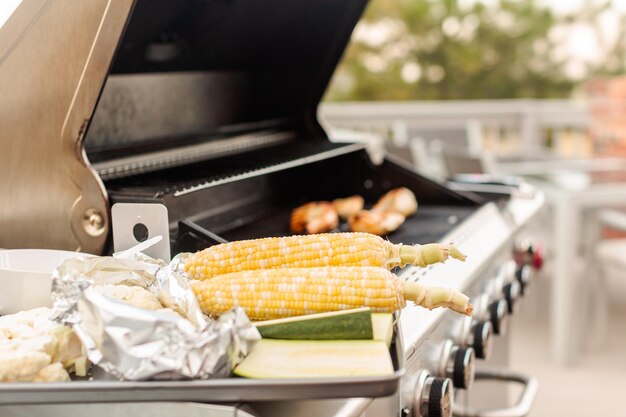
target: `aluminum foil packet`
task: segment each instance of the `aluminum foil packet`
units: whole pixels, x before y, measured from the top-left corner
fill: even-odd
[[[169,264],[136,252],[128,252],[112,257],[90,257],[70,259],[61,264],[55,272],[52,280],[53,319],[73,328],[86,350],[90,361],[120,379],[131,380],[162,379],[203,379],[229,376],[232,370],[248,353],[260,336],[243,311],[238,309],[223,315],[216,322],[203,315],[181,267],[181,257],[176,257]],[[155,311],[134,306],[111,297],[101,290],[102,286],[115,289],[119,287],[141,287],[155,296],[165,309]],[[125,294],[129,288],[121,288]]]

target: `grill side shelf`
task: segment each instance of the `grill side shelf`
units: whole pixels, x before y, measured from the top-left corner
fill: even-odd
[[[401,379],[405,372],[404,350],[402,346],[402,337],[398,324],[394,325],[395,337],[390,349],[394,370],[393,375],[378,377],[351,377],[308,379],[247,379],[235,377],[231,378],[187,381],[158,381],[136,382],[101,380],[85,381],[74,381],[67,383],[6,383],[0,385],[0,405],[14,405],[64,403],[139,402],[148,401],[185,401],[218,403],[233,402],[309,400],[322,399],[364,397],[374,398],[392,395],[397,392]]]

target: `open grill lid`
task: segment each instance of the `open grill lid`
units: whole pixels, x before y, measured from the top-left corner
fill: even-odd
[[[291,138],[325,139],[326,135],[316,119],[317,106],[365,5],[366,0],[288,0],[183,0],[137,0],[120,43],[85,141],[86,152],[102,176],[104,166],[111,174],[111,161],[135,155],[205,145],[205,151],[190,150],[189,155],[205,153],[208,159],[214,149],[206,149],[207,143],[217,144],[220,152],[230,143],[226,139],[252,134],[259,144],[271,144],[285,139],[285,135],[274,136],[275,132],[292,132]],[[170,166],[183,159],[168,155],[152,167]],[[254,138],[252,142],[234,149],[255,147]],[[144,164],[142,171],[151,169]]]
[[[0,192],[11,197],[0,203],[0,212],[5,213],[0,240],[0,247],[45,247],[103,253],[111,229],[110,202],[158,202],[167,205],[171,222],[194,219],[212,227],[211,209],[228,210],[235,204],[258,213],[260,206],[249,199],[257,196],[271,209],[276,202],[280,209],[314,197],[331,198],[326,184],[335,184],[337,171],[345,172],[344,178],[355,178],[355,165],[361,167],[358,185],[334,190],[334,194],[354,193],[377,194],[397,183],[413,187],[425,204],[473,205],[470,200],[407,171],[394,181],[396,165],[389,163],[375,169],[360,146],[330,143],[316,119],[316,107],[365,4],[365,0],[262,0],[97,0],[75,3],[69,11],[66,0],[25,0],[0,30],[0,90],[8,92],[0,106],[1,136],[9,145],[0,156],[0,165],[11,168],[0,181]],[[295,171],[307,186],[297,195],[276,184],[284,180],[291,184]],[[319,172],[332,176],[320,184]]]

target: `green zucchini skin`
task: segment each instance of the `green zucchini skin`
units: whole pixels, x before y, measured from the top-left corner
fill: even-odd
[[[369,308],[356,309],[327,313],[316,314],[256,323],[257,328],[264,339],[300,340],[340,340],[373,339],[372,313]]]

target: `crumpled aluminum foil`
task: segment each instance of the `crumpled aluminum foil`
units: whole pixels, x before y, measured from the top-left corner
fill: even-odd
[[[202,312],[182,270],[180,257],[174,258],[170,264],[149,257],[141,253],[125,253],[120,257],[95,257],[70,259],[61,264],[53,275],[52,294],[54,303],[53,320],[73,328],[86,350],[90,361],[117,377],[125,380],[207,378],[228,376],[233,368],[246,356],[260,336],[243,311],[238,309],[223,315],[216,321],[211,321]],[[183,318],[170,312],[154,311],[138,308],[102,295],[91,286],[106,284],[139,285],[155,295],[163,305],[179,313]]]

